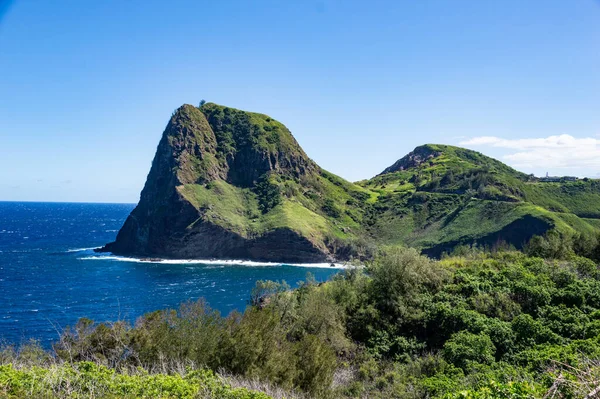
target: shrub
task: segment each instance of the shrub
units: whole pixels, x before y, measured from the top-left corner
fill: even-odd
[[[334,218],[338,218],[341,216],[341,212],[335,203],[331,198],[327,198],[324,202],[322,208],[323,212],[327,215]]]
[[[411,249],[391,248],[382,253],[376,261],[368,268],[372,278],[372,282],[370,294],[384,317],[401,323],[423,317],[423,312],[421,305],[427,295],[436,291],[447,276],[447,272],[438,263],[418,254],[417,250]]]
[[[463,369],[467,369],[471,362],[486,364],[490,364],[494,361],[494,357],[496,349],[489,336],[483,333],[479,334],[474,334],[467,331],[462,331],[453,335],[445,344],[443,348],[443,354],[445,359],[449,362]]]
[[[348,269],[322,285],[310,278],[293,291],[284,283],[259,281],[250,298],[250,305],[244,313],[234,312],[225,318],[201,301],[145,315],[132,326],[124,322],[97,324],[85,318],[65,333],[52,354],[35,345],[0,348],[0,364],[16,364],[0,370],[0,395],[22,396],[25,388],[35,396],[52,396],[56,385],[32,386],[44,380],[42,376],[59,375],[73,387],[82,382],[101,391],[108,381],[119,381],[125,373],[133,378],[128,384],[144,384],[143,390],[120,392],[112,396],[143,395],[151,391],[182,398],[199,387],[179,379],[190,379],[184,365],[200,364],[214,371],[221,370],[261,386],[272,383],[283,389],[300,389],[314,398],[352,397],[420,399],[427,398],[538,398],[554,385],[551,395],[575,398],[586,392],[569,383],[553,385],[560,373],[566,381],[577,381],[582,374],[576,370],[600,371],[600,285],[595,264],[580,257],[549,261],[513,251],[469,253],[467,257],[448,257],[435,262],[412,250],[395,248],[383,251],[365,268]],[[223,386],[220,381],[199,376],[203,384]],[[233,389],[223,388],[223,398],[236,398]],[[15,379],[11,376],[21,371],[26,374]],[[136,371],[141,365],[151,372]],[[589,380],[597,385],[595,375]]]
[[[279,185],[269,179],[268,175],[264,175],[258,182],[255,186],[254,189],[257,195],[259,209],[264,213],[266,213],[281,203],[282,200],[281,195],[281,191]]]
[[[465,390],[454,393],[446,394],[442,399],[535,399],[541,397],[541,389],[537,386],[533,384],[525,382],[519,382],[497,383],[494,381],[490,381],[486,386],[473,390]]]

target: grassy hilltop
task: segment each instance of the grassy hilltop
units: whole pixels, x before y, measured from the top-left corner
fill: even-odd
[[[566,235],[581,234],[595,234],[600,226],[600,182],[592,180],[558,183],[542,182],[538,179],[517,171],[498,161],[474,151],[451,146],[430,144],[419,147],[374,178],[358,183],[362,186],[378,194],[375,219],[369,230],[377,239],[390,244],[405,244],[422,248],[426,254],[439,255],[443,251],[450,251],[455,245],[476,243],[491,246],[502,240],[520,248],[534,235],[541,235],[552,229]]]

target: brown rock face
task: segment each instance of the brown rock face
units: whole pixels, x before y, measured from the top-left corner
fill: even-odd
[[[440,152],[434,151],[427,146],[420,146],[408,154],[380,173],[379,175],[395,172],[417,167],[423,163],[442,154]]]

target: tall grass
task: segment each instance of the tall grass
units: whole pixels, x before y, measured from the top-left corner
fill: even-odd
[[[90,361],[71,362],[63,360],[46,352],[37,343],[31,342],[17,349],[12,346],[5,346],[0,349],[0,398],[145,398],[218,399],[239,399],[302,398],[300,396],[255,380],[247,380],[229,375],[216,373],[197,366],[189,361],[165,361],[155,365],[152,371],[139,367],[123,365],[117,368],[112,368]]]

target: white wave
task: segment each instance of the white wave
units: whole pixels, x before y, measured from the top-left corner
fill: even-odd
[[[80,252],[92,250],[99,248],[101,247],[91,247],[89,248],[85,248],[69,249],[65,252]]]
[[[101,255],[99,256],[92,256],[77,258],[81,260],[108,260],[130,262],[141,263],[164,264],[198,264],[207,265],[230,266],[270,267],[283,266],[288,266],[312,268],[346,269],[356,267],[353,265],[342,263],[291,263],[263,262],[244,260],[200,259],[166,259],[144,258],[138,258],[110,255]]]

